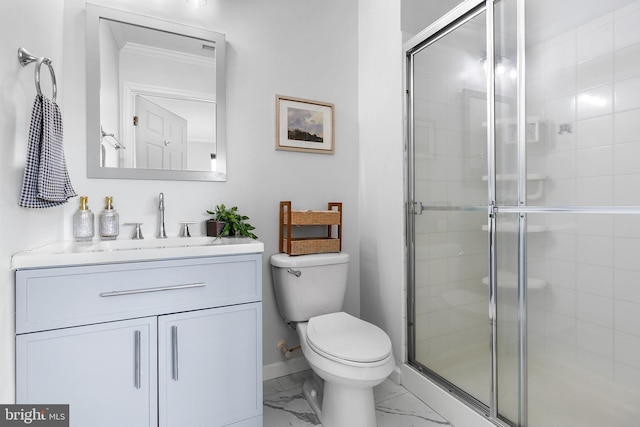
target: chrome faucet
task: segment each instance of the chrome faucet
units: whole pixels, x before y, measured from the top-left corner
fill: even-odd
[[[161,239],[167,238],[165,227],[164,214],[165,209],[164,202],[164,195],[161,191],[161,193],[159,193],[159,229],[157,237]]]

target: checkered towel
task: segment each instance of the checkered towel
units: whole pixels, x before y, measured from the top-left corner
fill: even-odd
[[[44,208],[57,206],[66,203],[68,199],[76,195],[69,178],[64,154],[62,117],[58,105],[54,102],[41,95],[37,95],[34,103],[29,134],[29,141],[26,166],[24,171],[22,191],[19,202],[20,206],[30,208]]]

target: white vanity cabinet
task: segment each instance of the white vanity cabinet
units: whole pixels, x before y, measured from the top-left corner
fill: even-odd
[[[70,404],[71,425],[113,426],[120,425],[157,426],[156,369],[156,318],[145,318],[17,335],[17,403]]]
[[[125,426],[202,427],[209,426],[262,427],[261,254],[246,254],[71,266],[18,269],[16,275],[16,403],[51,404],[70,404],[70,426],[75,427]]]
[[[259,303],[248,304],[160,316],[158,323],[158,340],[159,348],[158,361],[159,383],[159,423],[160,427],[224,425],[244,419],[243,414],[252,414],[262,407],[262,385],[256,386],[256,380],[261,377],[262,366],[258,363],[257,353],[261,351],[261,342],[257,348],[256,337],[261,335],[259,330],[261,315]],[[240,423],[233,426],[262,426],[261,419],[259,423]],[[203,337],[202,331],[209,331],[207,338]]]

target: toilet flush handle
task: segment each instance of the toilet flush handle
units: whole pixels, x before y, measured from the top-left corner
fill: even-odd
[[[296,276],[296,277],[300,277],[302,273],[302,272],[298,270],[294,270],[290,268],[287,268],[287,272]]]

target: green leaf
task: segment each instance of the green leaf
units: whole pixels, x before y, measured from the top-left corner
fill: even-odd
[[[209,210],[205,211],[212,216],[213,214],[216,221],[224,222],[225,224],[222,230],[222,235],[249,237],[253,239],[257,239],[257,236],[250,231],[255,229],[255,227],[245,221],[249,220],[249,216],[238,214],[238,206],[234,206],[229,209],[228,210],[224,204],[220,204],[215,207],[213,211]]]

